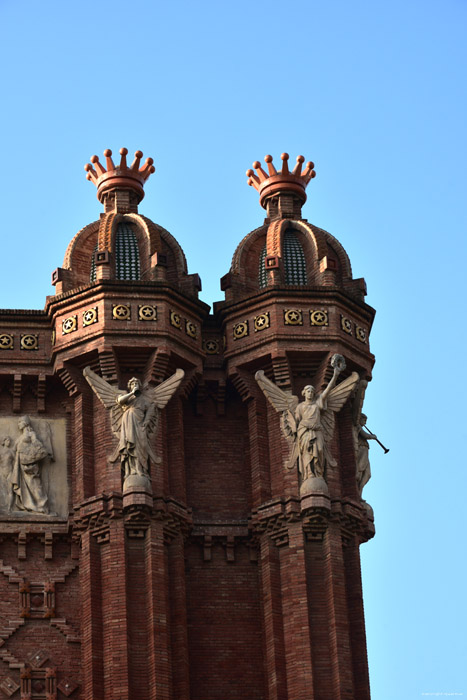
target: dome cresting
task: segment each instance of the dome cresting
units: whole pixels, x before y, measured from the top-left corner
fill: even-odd
[[[305,160],[304,156],[298,155],[294,169],[290,172],[288,164],[289,156],[286,152],[281,155],[282,163],[282,168],[278,171],[273,163],[273,157],[267,154],[264,159],[268,168],[268,174],[262,167],[259,161],[253,162],[253,167],[256,171],[256,175],[252,169],[246,171],[249,185],[253,186],[260,194],[260,205],[267,209],[267,200],[272,197],[284,193],[297,196],[302,205],[307,199],[305,190],[310,180],[316,176],[313,162],[307,162],[305,168],[302,173],[302,166]]]
[[[128,167],[127,160],[128,148],[120,148],[120,165],[115,165],[112,159],[112,152],[109,148],[104,151],[104,155],[106,162],[106,168],[102,165],[97,154],[90,157],[91,163],[87,163],[84,167],[87,174],[87,178],[97,186],[97,196],[99,201],[107,205],[108,195],[116,191],[131,193],[137,204],[144,198],[144,185],[151,174],[155,172],[152,158],[147,158],[143,166],[139,167],[144,154],[140,150],[136,151],[133,162]]]

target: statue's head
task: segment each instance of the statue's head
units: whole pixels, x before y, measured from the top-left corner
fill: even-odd
[[[128,382],[127,388],[131,391],[135,388],[136,390],[140,390],[141,388],[140,382],[136,377],[132,377]]]
[[[18,427],[20,431],[24,430],[26,428],[31,428],[31,422],[28,416],[23,416],[19,419],[18,423]]]
[[[362,413],[360,417],[360,422],[361,426],[367,425],[366,424],[367,420],[367,416],[366,415]]]
[[[306,400],[307,399],[312,399],[315,393],[315,388],[311,385],[306,385],[302,391],[302,396],[304,396]]]

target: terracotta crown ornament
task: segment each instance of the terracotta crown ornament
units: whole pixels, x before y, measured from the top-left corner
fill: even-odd
[[[143,166],[140,169],[140,163],[144,153],[136,150],[134,162],[128,167],[126,157],[128,153],[128,148],[121,148],[120,151],[121,156],[120,165],[115,166],[112,157],[112,152],[109,148],[104,151],[104,155],[106,160],[106,169],[99,161],[99,156],[93,155],[90,159],[92,163],[87,163],[84,167],[87,173],[87,179],[93,182],[97,187],[97,196],[100,202],[103,202],[105,194],[112,190],[118,189],[131,190],[136,193],[138,197],[138,202],[142,200],[144,196],[144,183],[155,170],[152,158],[147,158]]]
[[[288,162],[289,156],[286,152],[281,155],[282,163],[282,169],[278,172],[273,164],[273,159],[271,155],[266,155],[264,159],[268,167],[268,174],[263,169],[259,161],[253,162],[253,167],[257,173],[250,169],[245,172],[248,178],[248,184],[254,187],[260,193],[260,204],[266,209],[266,199],[281,192],[288,192],[296,194],[301,200],[303,204],[307,200],[305,190],[310,180],[315,177],[314,165],[311,161],[307,163],[302,173],[302,166],[305,160],[301,154],[296,158],[297,162],[292,172],[289,171]]]

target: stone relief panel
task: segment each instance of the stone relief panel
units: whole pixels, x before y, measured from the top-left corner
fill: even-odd
[[[68,513],[68,495],[66,449],[66,420],[37,418],[26,415],[19,417],[0,417],[0,518],[67,517]]]

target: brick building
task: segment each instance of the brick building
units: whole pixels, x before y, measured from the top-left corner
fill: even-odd
[[[0,310],[0,697],[88,700],[323,700],[370,698],[358,546],[374,534],[371,508],[363,501],[356,477],[355,390],[336,413],[322,487],[304,489],[299,469],[285,467],[290,449],[279,413],[254,379],[259,369],[290,399],[311,382],[323,391],[332,379],[331,357],[337,352],[346,359],[337,387],[354,373],[369,381],[374,360],[367,341],[375,311],[365,303],[365,281],[353,278],[347,254],[336,238],[301,217],[306,187],[315,171],[299,157],[293,172],[284,153],[279,171],[267,155],[267,173],[257,162],[247,175],[267,213],[264,224],[244,237],[234,253],[230,270],[220,281],[226,300],[215,304],[213,315],[198,297],[201,285],[198,275],[188,273],[184,252],[170,233],[138,212],[145,182],[154,169],[150,158],[141,167],[139,151],[129,166],[124,148],[117,166],[107,150],[105,168],[94,155],[86,169],[104,209],[99,220],[85,226],[69,243],[62,266],[52,273],[56,294],[46,300],[44,311]],[[153,427],[144,458],[133,462],[118,441],[126,418],[98,393],[106,390],[124,402],[157,395],[157,387],[179,370],[185,372]],[[94,392],[82,371],[106,381]],[[129,400],[126,385],[133,376],[140,380]],[[133,413],[135,431],[143,425]]]

